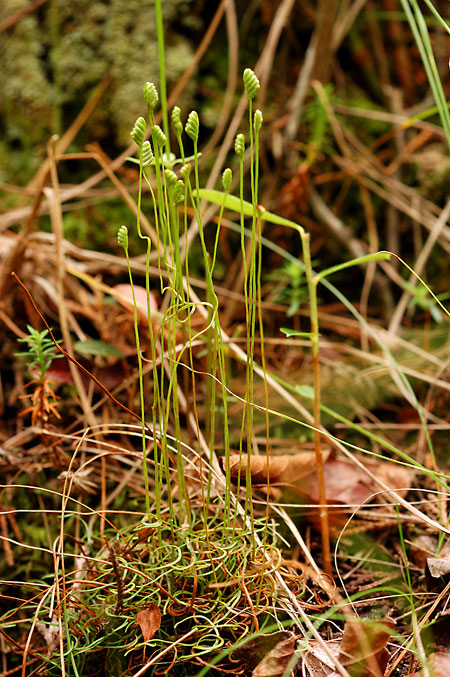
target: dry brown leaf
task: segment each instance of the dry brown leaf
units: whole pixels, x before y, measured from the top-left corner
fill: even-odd
[[[307,671],[308,677],[330,677],[336,674],[333,664],[329,657],[317,640],[310,640],[308,643],[307,649],[302,655],[303,664]],[[340,648],[340,642],[337,640],[331,640],[326,642],[329,652],[337,659]]]
[[[145,641],[149,641],[155,634],[159,628],[161,623],[161,612],[158,606],[154,603],[137,613],[136,619],[140,627]]]
[[[388,655],[385,647],[389,638],[389,631],[394,625],[393,621],[388,619],[377,624],[363,625],[359,620],[347,621],[342,639],[327,641],[327,647],[331,655],[335,657],[336,661],[351,674],[360,677],[378,677],[383,674],[387,663]],[[309,640],[307,649],[302,655],[302,661],[309,677],[337,677],[338,675],[332,662],[321,646],[314,640]]]
[[[433,677],[449,677],[450,673],[450,652],[437,652],[430,655],[428,659],[428,665],[432,672]],[[416,672],[409,677],[425,677],[425,675],[429,674],[429,671],[425,672],[421,670],[422,671]]]
[[[369,486],[370,478],[364,473],[354,464],[348,462],[335,459],[330,459],[324,466],[324,474],[326,493],[328,502],[353,505],[362,503],[370,497],[373,492],[371,487]],[[313,474],[302,489],[311,501],[319,502],[319,489],[317,481],[317,477]]]
[[[426,583],[429,590],[438,591],[443,589],[450,582],[450,543],[448,542],[440,549],[438,556],[433,555],[438,550],[436,539],[430,543],[429,548],[428,557],[425,558],[424,567]]]
[[[411,473],[407,468],[390,462],[380,462],[375,464],[372,471],[374,475],[391,489],[395,490],[403,499],[407,495],[411,485]],[[379,486],[375,488],[379,491]]]
[[[426,559],[428,571],[433,578],[439,578],[442,576],[447,576],[450,572],[450,558],[446,557],[437,557],[435,558],[431,557]]]
[[[119,364],[108,367],[104,367],[96,370],[95,374],[99,381],[107,388],[111,390],[123,382],[125,375],[124,368]],[[54,360],[46,373],[47,378],[54,383],[59,383],[74,384],[73,377],[67,360]],[[92,381],[83,371],[79,374],[86,389]],[[101,388],[94,381],[94,392],[102,392]]]
[[[358,619],[346,621],[338,660],[351,674],[356,674],[360,677],[378,677],[383,674],[389,656],[385,647],[389,639],[391,629],[395,626],[394,620],[388,619],[369,624],[363,623]]]
[[[252,677],[282,677],[294,655],[296,644],[296,637],[294,633],[290,632],[289,637],[278,642],[275,646],[260,662],[252,672]]]
[[[268,460],[265,455],[252,455],[250,458],[250,471],[252,484],[267,484],[267,477],[269,469],[270,482],[277,484],[283,483],[292,485],[292,484],[314,472],[315,466],[315,452],[304,451],[293,455],[285,454],[277,456],[270,456]],[[248,454],[237,455],[237,454],[230,456],[230,474],[233,479],[237,479],[241,474],[241,482],[244,480],[248,461]]]
[[[437,539],[429,534],[419,534],[418,536],[412,539],[410,549],[410,555],[415,563],[420,569],[425,570],[427,559],[435,554],[437,547]]]
[[[137,318],[139,326],[147,326],[148,321],[147,306],[147,293],[144,287],[137,285],[133,285],[137,309]],[[133,301],[133,294],[131,285],[127,284],[118,284],[111,288],[116,300],[123,306],[132,312],[134,312]],[[150,312],[158,311],[158,306],[156,298],[154,294],[150,291]],[[155,316],[155,319],[151,321],[155,330],[155,323],[158,324]]]
[[[283,630],[270,633],[260,633],[253,638],[233,651],[233,661],[240,665],[244,665],[248,668],[245,674],[250,674],[265,657],[281,642],[292,638],[292,631]]]
[[[448,677],[450,674],[450,610],[447,610],[436,615],[434,622],[428,629],[424,636],[424,648],[427,655],[427,661],[428,671],[421,670],[415,673],[413,677],[425,677],[426,674],[430,674],[434,677]],[[448,552],[448,543],[443,550]]]
[[[271,486],[282,485],[305,497],[311,502],[319,502],[319,488],[315,470],[316,462],[315,452],[306,451],[295,454],[271,455],[267,461],[266,455],[251,455],[250,460],[250,472],[252,485],[265,485],[269,476]],[[359,505],[368,500],[380,490],[379,486],[364,470],[354,463],[330,457],[330,450],[326,450],[324,461],[324,474],[326,493],[328,502],[346,505]],[[388,462],[369,464],[368,469],[379,479],[402,496],[406,495],[411,482],[410,474],[407,469]],[[230,476],[234,481],[240,476],[241,483],[245,480],[246,468],[248,461],[248,454],[230,456]],[[221,464],[224,469],[224,460],[222,456]]]
[[[378,485],[357,465],[347,461],[330,458],[324,465],[324,475],[327,500],[333,503],[340,503],[350,505],[358,505],[371,498],[379,489]],[[391,470],[385,467],[393,465],[386,462],[368,465],[371,472],[393,489],[404,488],[410,485],[410,476],[407,470],[403,468],[395,467]],[[311,475],[299,489],[313,501],[319,501],[319,491],[316,475]],[[407,492],[400,492],[403,496]],[[398,470],[401,472],[393,472]]]

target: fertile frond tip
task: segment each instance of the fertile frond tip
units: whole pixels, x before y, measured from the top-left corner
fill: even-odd
[[[192,111],[189,115],[186,124],[185,129],[188,136],[195,142],[198,140],[199,130],[199,119],[198,115],[196,111]]]
[[[128,230],[126,226],[122,225],[119,230],[117,234],[117,239],[119,246],[124,247],[122,248],[127,249],[128,245]]]
[[[235,141],[234,147],[236,155],[241,158],[244,156],[245,150],[245,139],[244,135],[241,133],[236,136]]]
[[[172,123],[176,136],[179,137],[181,136],[183,129],[183,125],[181,121],[181,109],[177,106],[175,106],[172,111],[171,120],[172,118]]]
[[[243,74],[243,78],[244,84],[248,99],[251,100],[256,96],[260,88],[260,84],[259,80],[255,74],[250,68],[246,68]]]
[[[230,190],[232,178],[232,171],[230,168],[226,168],[223,173],[222,176],[222,184],[225,191],[227,192]]]
[[[263,116],[261,110],[257,109],[255,112],[254,117],[254,129],[257,134],[260,130],[262,125],[263,120]]]
[[[143,89],[144,100],[148,107],[152,110],[156,107],[159,101],[159,97],[155,84],[150,82],[146,82]]]
[[[165,135],[163,131],[159,125],[153,125],[152,128],[152,136],[154,140],[158,145],[160,147],[164,146],[166,144],[167,140]]]
[[[146,166],[150,165],[153,161],[154,157],[150,142],[151,141],[145,140],[142,146],[142,166]]]
[[[130,134],[134,142],[141,148],[145,140],[146,127],[146,123],[144,117],[139,117],[136,121],[132,130]]]

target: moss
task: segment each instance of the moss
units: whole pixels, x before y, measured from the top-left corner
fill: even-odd
[[[64,131],[84,105],[95,87],[107,72],[112,76],[111,85],[86,127],[89,137],[103,141],[105,137],[114,144],[122,145],[128,143],[129,131],[137,116],[143,114],[142,85],[147,80],[159,81],[159,72],[154,0],[50,0],[39,11],[23,18],[4,33],[0,42],[0,70],[3,76],[3,84],[0,94],[0,104],[3,111],[2,132],[8,141],[19,140],[23,147],[45,143],[52,133]],[[192,58],[193,50],[186,38],[173,32],[170,27],[175,23],[181,25],[191,6],[191,0],[163,0],[163,11],[168,39],[166,52],[167,80],[172,83],[177,80]],[[28,4],[28,0],[3,0],[0,4],[0,21]]]
[[[44,49],[36,16],[31,14],[15,24],[0,40],[0,71],[2,75],[2,86],[0,90],[0,100],[3,113],[4,134],[8,140],[22,139],[25,146],[40,139],[42,134],[47,130],[51,120],[51,86],[46,76],[44,64]],[[0,5],[0,21],[27,5],[27,0],[4,0]]]
[[[128,141],[130,129],[135,120],[143,111],[142,86],[145,81],[159,82],[158,50],[154,14],[154,2],[150,0],[144,1],[113,0],[105,32],[105,41],[104,50],[111,65],[113,84],[110,105],[110,111],[120,138],[123,143]],[[166,59],[167,80],[172,83],[177,80],[192,58],[192,51],[184,37],[178,36],[174,46],[168,45]],[[169,21],[176,17],[178,2],[163,2],[165,20]]]

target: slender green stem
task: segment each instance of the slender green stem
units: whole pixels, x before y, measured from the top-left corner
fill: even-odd
[[[438,108],[448,144],[450,148],[450,114],[447,105],[446,99],[439,74],[430,41],[427,27],[419,6],[416,0],[400,0],[402,6],[407,18],[421,56],[422,60],[433,95]]]
[[[162,6],[162,0],[155,0],[155,8],[158,48],[158,58],[160,74],[160,90],[163,127],[167,140],[167,154],[170,155],[170,145],[169,126],[167,104],[166,70],[165,65],[165,56],[164,33]]]
[[[133,302],[134,316],[134,326],[139,375],[139,385],[140,395],[142,435],[142,453],[143,469],[145,493],[145,499],[146,513],[150,519],[150,504],[149,483],[147,463],[146,427],[145,420],[145,406],[144,385],[142,361],[138,324],[137,307],[134,286],[128,251],[126,247],[125,252],[126,257]]]

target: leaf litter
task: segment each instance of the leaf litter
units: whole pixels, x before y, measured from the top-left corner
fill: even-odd
[[[295,654],[298,649],[301,654],[300,665],[292,667],[291,674],[308,674],[312,677],[323,677],[338,674],[335,669],[335,663],[330,658],[330,654],[346,668],[349,674],[361,676],[382,674],[385,669],[388,639],[392,630],[392,625],[387,617],[372,624],[368,623],[360,609],[365,605],[377,604],[372,599],[373,594],[370,588],[370,577],[373,572],[375,580],[375,568],[382,555],[388,553],[391,558],[390,565],[395,564],[401,572],[399,576],[388,575],[386,579],[390,584],[393,579],[397,582],[401,577],[405,578],[405,563],[403,559],[403,554],[399,552],[398,539],[392,538],[392,530],[386,530],[379,526],[377,535],[378,543],[376,544],[368,540],[362,541],[355,540],[355,548],[338,552],[339,565],[342,570],[343,580],[345,584],[345,590],[360,595],[366,591],[367,598],[354,601],[355,608],[360,614],[361,622],[355,623],[354,619],[347,619],[342,635],[341,625],[335,624],[331,630],[331,624],[321,628],[320,631],[323,635],[328,652],[324,648],[324,644],[316,639],[311,639],[306,643],[302,644],[303,640],[298,640],[298,632],[300,632],[301,624],[292,631],[286,631],[274,634],[270,639],[265,635],[258,637],[253,648],[253,655],[251,642],[246,646],[245,651],[241,658],[242,664],[244,664],[244,657],[248,657],[252,674],[260,677],[272,675],[276,676],[284,673],[290,666],[291,660],[295,658]],[[4,427],[2,434],[0,453],[0,459],[2,474],[5,478],[5,485],[12,484],[7,488],[8,493],[6,497],[8,502],[4,509],[10,519],[16,509],[11,508],[10,502],[14,505],[15,500],[22,509],[22,500],[18,491],[14,489],[14,484],[17,480],[19,470],[24,470],[20,480],[23,484],[23,477],[33,485],[37,485],[36,493],[39,498],[39,526],[25,524],[25,538],[36,539],[39,535],[39,542],[32,547],[42,548],[42,555],[44,556],[43,544],[48,540],[51,544],[54,540],[49,538],[50,534],[48,523],[52,518],[56,507],[49,501],[43,489],[48,486],[50,492],[58,492],[62,491],[61,473],[56,478],[51,476],[52,467],[44,463],[48,449],[48,439],[51,433],[55,440],[59,434],[62,441],[64,435],[69,433],[74,429],[72,425],[80,425],[79,411],[69,397],[64,404],[68,424],[68,428],[63,431],[56,419],[52,421],[53,430],[47,432],[46,436],[31,426],[28,430],[23,430],[23,420],[16,416],[16,408],[14,408],[16,393],[21,391],[20,375],[17,370],[12,378],[9,372],[9,363],[11,355],[8,343],[10,339],[5,342],[5,362],[7,362],[8,378],[1,384],[0,405],[5,416]],[[117,338],[125,345],[120,347],[123,353],[128,359],[133,356],[132,334],[129,330],[132,324],[134,314],[131,304],[132,293],[130,285],[126,284],[115,285],[111,288],[114,296],[125,312],[115,306],[112,312],[112,306],[108,306],[108,312],[102,312],[99,304],[95,304],[97,300],[92,294],[88,294],[80,284],[77,288],[77,280],[66,277],[65,288],[66,299],[72,313],[70,317],[71,330],[79,341],[85,341],[83,334],[84,325],[87,321],[86,317],[92,324],[92,336],[99,335],[103,341],[102,345],[91,343],[89,352],[89,344],[83,346],[88,349],[87,359],[90,354],[93,359],[90,365],[97,375],[99,379],[106,387],[111,389],[122,383],[133,365],[128,365],[128,371],[124,371],[123,364],[118,361],[118,355],[110,355],[105,345],[111,344],[111,338]],[[424,199],[419,190],[414,190],[414,199],[411,201],[411,190],[410,186],[403,185],[400,180],[385,186],[384,180],[391,175],[383,167],[384,159],[382,155],[374,155],[370,162],[361,162],[359,150],[354,158],[348,157],[342,158],[326,159],[328,176],[316,166],[307,168],[304,163],[298,175],[294,175],[292,180],[287,185],[291,191],[297,182],[306,186],[323,180],[330,183],[330,189],[336,188],[340,189],[342,178],[351,183],[353,179],[350,167],[343,164],[342,160],[356,161],[358,179],[355,183],[356,188],[362,189],[364,180],[368,178],[370,169],[370,180],[374,182],[375,191],[378,200],[378,194],[387,187],[391,195],[395,195],[397,199],[395,208],[403,219],[407,215],[409,221],[411,215],[408,209],[410,202],[417,202],[418,208],[414,211],[418,223],[430,227],[434,222],[435,217],[438,212],[438,206]],[[101,487],[100,505],[101,509],[100,513],[96,512],[99,508],[82,508],[91,511],[90,520],[97,518],[99,514],[104,515],[110,497],[106,498],[107,492],[111,488],[111,497],[118,496],[121,500],[127,491],[131,491],[131,507],[134,507],[136,498],[142,496],[144,490],[141,476],[136,471],[133,458],[127,456],[126,452],[132,447],[127,445],[121,440],[122,446],[115,447],[115,454],[113,458],[111,449],[107,447],[102,447],[102,440],[100,434],[95,440],[95,444],[90,447],[83,446],[81,462],[76,455],[78,447],[74,453],[72,448],[67,449],[70,454],[69,459],[73,455],[74,473],[80,476],[84,469],[84,464],[89,468],[96,468],[96,481],[95,486]],[[271,455],[268,463],[264,456],[251,455],[250,470],[254,490],[253,495],[255,499],[260,496],[261,492],[269,482],[271,491],[279,490],[282,498],[294,495],[298,500],[297,512],[300,512],[302,503],[318,503],[317,481],[314,469],[315,463],[315,455],[309,452],[301,452],[297,454]],[[340,599],[336,596],[339,591],[336,585],[326,585],[321,578],[323,574],[313,558],[313,563],[306,564],[298,560],[303,559],[300,549],[304,546],[303,554],[308,553],[312,560],[311,552],[317,553],[316,535],[313,526],[308,521],[308,511],[303,517],[298,520],[300,536],[292,548],[293,552],[289,552],[290,561],[280,555],[278,568],[287,574],[285,580],[291,591],[295,591],[297,601],[306,609],[314,608],[317,615],[317,608],[330,608]],[[421,560],[413,558],[413,562],[409,563],[414,591],[421,595],[426,594],[425,605],[440,602],[440,608],[447,603],[445,594],[441,600],[439,596],[446,590],[446,578],[449,572],[449,564],[445,549],[439,548],[437,542],[430,541],[418,543],[420,538],[429,534],[420,534],[421,525],[414,521],[408,522],[405,517],[405,531],[407,531],[408,542],[413,544],[410,551],[411,556],[416,547],[416,557],[419,550]],[[380,496],[378,486],[361,468],[335,456],[327,451],[324,461],[324,469],[326,493],[328,502],[340,505],[341,509],[347,513],[360,506],[377,501]],[[27,244],[27,249],[24,253],[22,265],[28,285],[38,291],[39,303],[46,315],[54,316],[56,296],[52,295],[41,285],[37,284],[38,276],[49,278],[49,261],[54,261],[55,244],[50,238],[46,239],[41,237],[39,233],[33,233]],[[430,669],[434,672],[436,677],[443,677],[450,674],[448,638],[449,634],[445,612],[434,615],[434,632],[426,649]],[[349,402],[354,414],[357,408],[353,405],[360,403],[358,397],[372,386],[376,376],[369,370],[364,380],[359,379],[360,390],[355,397],[355,375],[348,362],[344,361],[341,376],[346,376],[346,381],[342,378],[336,378],[334,371],[331,378],[332,384],[324,385],[325,395],[334,400],[340,399],[341,403],[347,403],[347,396],[351,383],[352,391],[352,397]],[[158,604],[150,604],[146,601],[144,605],[131,619],[133,630],[136,634],[136,623],[139,627],[145,642],[150,642],[157,634],[163,620],[169,625],[173,623],[173,618],[164,603]],[[403,497],[407,495],[416,479],[409,470],[387,462],[381,462],[366,464],[372,474],[380,479],[389,487],[396,490]],[[343,336],[359,341],[362,333],[360,327],[348,317],[344,317],[341,312],[343,308],[342,304],[337,304],[333,310],[322,305],[321,312],[321,327],[330,328]],[[29,647],[33,654],[28,655],[34,661],[40,650],[41,639],[37,643],[30,633],[29,640],[24,640],[25,634],[20,632],[9,642],[8,632],[14,632],[9,630],[9,626],[5,626],[5,633],[2,637],[2,642],[6,641],[8,645],[8,650],[4,652],[3,657],[6,662],[20,649],[24,647],[22,672],[35,668],[27,666],[27,651]],[[76,253],[76,261],[71,259],[75,249],[66,241],[64,245],[67,253],[66,260],[73,270],[80,262],[88,270],[93,270],[100,275],[107,277],[111,275],[110,267],[99,263],[103,256],[103,252],[97,253],[90,252],[79,249]],[[22,329],[14,323],[15,312],[21,317],[27,315],[30,320],[30,307],[23,309],[23,303],[13,292],[10,299],[2,299],[2,317],[7,327],[19,336]],[[424,502],[424,511],[434,519],[442,518],[442,524],[447,524],[445,516],[439,514],[440,507],[434,497],[434,504],[426,492],[431,487],[424,482],[422,489],[414,494],[414,500]],[[145,331],[148,323],[147,310],[147,297],[145,288],[137,285],[134,287],[138,306],[137,318],[139,326]],[[298,198],[297,194],[282,203],[293,212],[288,217],[293,219],[302,218],[308,205],[307,191]],[[429,338],[436,329],[428,326],[429,318],[427,314],[423,327],[419,319],[418,329],[414,329],[417,335],[419,348],[425,345],[423,352],[428,353],[430,357],[439,354],[433,351],[427,343]],[[226,586],[231,580],[242,585],[240,589],[243,595],[248,592],[247,587],[247,578],[257,575],[261,568],[261,562],[252,562],[249,557],[250,565],[247,570],[244,569],[242,574],[235,577],[229,576],[225,581]],[[68,363],[60,361],[66,366],[54,363],[48,372],[48,376],[55,383],[73,384],[73,380],[70,371],[66,368]],[[143,562],[148,557],[151,550],[151,538],[153,526],[148,526],[149,533],[148,538],[143,536],[138,554],[132,552],[131,550],[127,551],[128,563],[133,562],[134,564],[141,558]],[[199,618],[208,601],[214,594],[214,587],[207,588],[198,594],[197,600],[187,585],[186,593],[188,597],[198,604],[196,611]],[[231,473],[235,480],[240,479],[242,486],[243,474],[242,470],[246,468],[247,458],[245,454],[230,458],[230,465]],[[101,409],[101,429],[106,429],[108,425],[115,426],[118,422],[123,423],[117,411],[112,412],[108,407],[108,403]],[[75,572],[80,588],[86,575],[86,582],[94,583],[96,563],[90,562],[82,567],[81,571]],[[5,515],[1,525],[5,553],[11,546],[11,532],[18,542],[22,542],[22,538],[18,538],[12,527],[8,527]],[[417,676],[424,677],[429,674],[425,668],[418,671],[416,663],[410,660],[409,653],[408,658],[398,670],[394,677],[402,677],[410,669],[406,666],[407,661]],[[15,248],[16,235],[12,233],[6,238],[2,235],[0,241],[0,252],[4,261],[10,249]],[[46,633],[42,631],[46,625],[36,624],[45,640],[49,649],[54,643],[59,631],[52,637],[54,618],[51,614],[45,618],[52,619]],[[32,551],[23,546],[23,550],[25,554],[21,560],[22,550],[18,548],[17,557],[20,568],[30,574],[30,563]],[[340,122],[336,119],[332,119],[334,112],[331,107],[336,104],[328,102],[330,106],[333,132],[338,131],[342,137],[337,140],[341,142],[347,139],[348,127],[340,126]],[[118,325],[115,321],[114,313],[117,309],[122,312],[122,315],[127,316],[127,325],[128,331],[118,331]],[[90,384],[94,394],[94,408],[99,404],[95,397],[100,391],[87,377],[83,372],[82,377],[82,385],[88,390]],[[343,203],[345,207],[344,190],[333,207],[334,211],[332,215],[339,225],[339,212]],[[198,467],[198,480],[199,490],[203,490],[203,476],[202,460],[196,457],[195,471]],[[442,416],[445,421],[445,410],[448,403],[445,398],[445,394],[441,393],[435,396],[442,412]],[[430,358],[430,364],[426,363],[428,367],[426,371],[428,378],[434,387],[435,364]],[[398,603],[400,625],[403,619],[409,612],[394,599],[392,603],[392,610]],[[197,562],[202,567],[211,555],[210,550],[206,546]],[[444,343],[439,357],[443,362],[437,366],[440,370],[448,355],[448,344]],[[376,399],[376,406],[382,406],[389,398],[385,389]],[[251,612],[245,603],[237,620],[245,619],[251,616]],[[444,247],[444,251],[448,252],[448,228],[443,235],[439,234],[439,238]],[[126,391],[127,401],[135,403],[135,390],[131,387],[127,387]],[[411,99],[411,91],[419,87],[419,80],[410,79],[408,95]],[[305,361],[301,350],[296,346],[294,359],[303,363]],[[84,410],[83,424],[87,425],[84,420],[89,421],[90,408],[92,402],[88,402],[88,406]],[[121,666],[120,671],[118,665],[116,670],[108,674],[128,674],[130,670]],[[324,591],[328,598],[325,602],[317,599],[317,589]],[[151,310],[157,311],[158,307],[153,295],[150,296]],[[269,358],[269,366],[277,365],[275,351]],[[401,44],[394,56],[394,62],[397,66],[401,63],[397,53],[403,48]],[[75,499],[79,502],[85,499],[86,491],[78,493]],[[411,356],[408,354],[408,359],[401,362],[406,367],[412,367]],[[301,338],[308,338],[308,332],[299,332],[295,329],[295,334]],[[406,435],[400,432],[399,438],[406,446],[408,442]],[[193,401],[188,400],[185,410],[180,413],[182,418],[188,410]],[[398,629],[407,635],[409,631],[408,623]],[[382,46],[378,45],[377,49],[381,49],[383,58],[387,56],[387,50]],[[297,319],[303,323],[303,309],[300,309]],[[325,106],[321,105],[322,123],[326,122],[324,115]],[[412,323],[413,311],[408,315],[406,324]],[[94,618],[88,615],[84,630]],[[351,241],[345,236],[352,246],[359,243],[350,236]],[[366,214],[370,216],[371,210],[370,196]],[[123,270],[118,259],[114,263],[118,270]],[[329,348],[327,353],[322,353],[322,357],[328,357],[333,354]],[[190,570],[192,577],[197,576],[197,572],[193,566]],[[369,69],[372,55],[366,52],[365,56],[369,56],[367,62]],[[27,499],[31,500],[31,496],[34,490],[27,490]],[[48,533],[44,533],[41,523],[41,514],[42,518]],[[34,527],[36,533],[30,535],[28,526]],[[403,422],[401,409],[397,418],[398,422]],[[417,424],[417,417],[413,417],[407,421]],[[102,465],[101,470],[97,469],[97,462],[100,458]],[[347,148],[347,153],[353,154],[353,145]],[[53,563],[51,557],[46,564],[50,564],[49,570],[51,571]],[[72,602],[70,592],[64,602]],[[430,578],[437,587],[437,591],[431,587]],[[192,567],[189,559],[182,566]],[[75,607],[77,613],[82,614],[82,607]],[[266,296],[265,303],[270,304],[270,294]],[[233,319],[240,330],[238,316]],[[108,367],[104,366],[103,358],[109,360]],[[83,441],[74,437],[74,445]],[[314,221],[312,224],[313,228],[318,228],[319,224]],[[62,266],[61,270],[56,272],[53,282],[62,271]],[[309,585],[302,588],[302,584],[305,579]],[[189,430],[187,437],[191,443],[190,436],[193,430]],[[418,293],[412,301],[420,301]],[[23,628],[24,618],[20,617],[19,621]],[[354,200],[354,191],[349,191],[352,200]],[[423,311],[428,313],[427,306],[423,304]],[[278,349],[285,350],[284,345],[279,344]],[[386,21],[398,21],[394,18],[389,17]],[[189,629],[188,633],[195,629],[195,623],[191,622],[194,627]],[[320,154],[327,157],[323,147]],[[338,398],[332,387],[334,385],[338,392]],[[106,666],[100,666],[99,670],[107,670]],[[131,591],[134,581],[129,580]],[[414,237],[419,240],[419,234],[415,232]],[[415,246],[420,248],[420,242],[415,242]],[[355,23],[355,30],[360,30],[359,26]],[[330,639],[330,635],[334,637],[340,637],[340,639]],[[399,154],[399,161],[401,165],[402,154]],[[298,208],[299,203],[302,207],[300,214]],[[388,516],[392,525],[392,514]],[[82,640],[84,636],[80,635],[76,638]],[[25,512],[30,513],[28,504]],[[266,6],[264,12],[271,12]],[[424,213],[426,216],[425,223],[422,218]],[[326,229],[326,223],[319,225]],[[199,546],[200,536],[195,545]],[[390,203],[390,198],[386,197],[386,202]],[[423,335],[429,330],[427,335],[423,340]],[[407,157],[408,153],[404,151],[403,156]],[[9,316],[10,311],[9,303],[13,309]],[[5,395],[3,390],[5,382],[6,386]],[[98,554],[101,559],[101,546]],[[217,488],[214,496],[219,495]],[[35,573],[31,572],[30,581]],[[395,28],[397,24],[393,23],[391,27]],[[392,157],[388,156],[388,161],[392,161]],[[432,317],[436,317],[436,313],[431,313]],[[416,368],[415,377],[417,377],[418,368]],[[68,521],[74,517],[71,513]],[[224,244],[229,245],[224,237]],[[413,310],[413,303],[408,310]],[[395,332],[390,337],[393,341]],[[303,181],[297,180],[300,175]],[[323,240],[328,239],[325,233]],[[434,484],[432,491],[437,490]],[[89,313],[85,312],[89,305]],[[380,320],[377,316],[375,324]],[[376,516],[376,511],[372,511],[372,514]],[[10,598],[6,596],[8,605]],[[300,389],[300,385],[297,393],[301,394]],[[169,591],[163,590],[162,595]],[[52,647],[51,654],[56,650]],[[374,232],[369,235],[374,238]],[[14,427],[17,421],[17,431]],[[17,462],[20,458],[20,468]],[[249,626],[244,626],[246,632]],[[231,669],[227,666],[229,675]],[[336,25],[342,27],[338,21]],[[385,59],[383,63],[390,63]],[[333,163],[337,165],[338,172],[335,167]],[[270,357],[274,361],[270,364]],[[386,364],[384,371],[388,371]],[[442,470],[446,470],[444,463]],[[186,583],[179,583],[180,587]],[[441,632],[437,631],[441,625]],[[392,649],[392,656],[396,651]],[[221,193],[220,204],[223,198]],[[110,256],[109,262],[114,259]],[[367,355],[372,356],[368,350]],[[151,389],[151,384],[146,385]],[[15,463],[10,463],[12,458]],[[236,204],[239,201],[235,197]],[[73,208],[77,208],[76,202]],[[448,338],[448,330],[445,334]],[[218,486],[222,486],[218,480]],[[275,555],[273,561],[277,561]],[[428,588],[425,587],[428,580]],[[124,171],[123,167],[118,170]],[[114,467],[115,473],[111,472]],[[119,508],[123,505],[118,503]],[[284,6],[286,2],[279,5]],[[360,46],[367,49],[365,45]],[[276,132],[280,134],[277,127]],[[12,216],[14,224],[14,213]],[[81,304],[79,298],[83,299]],[[366,308],[370,314],[371,310]],[[399,62],[395,63],[398,57]],[[311,17],[307,17],[310,22]],[[393,130],[395,136],[395,126]],[[8,276],[10,271],[6,271]],[[439,423],[439,418],[435,417]],[[30,583],[27,578],[26,583]],[[403,204],[407,201],[408,205]],[[363,632],[358,631],[362,628]],[[17,313],[18,309],[21,314]],[[21,585],[25,586],[25,582]]]

